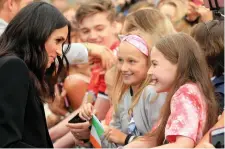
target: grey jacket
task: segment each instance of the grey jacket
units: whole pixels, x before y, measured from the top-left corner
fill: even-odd
[[[137,129],[137,131],[135,135],[138,136],[143,135],[150,131],[154,125],[157,121],[159,116],[160,110],[165,101],[166,97],[166,93],[163,93],[157,94],[152,86],[149,85],[144,89],[137,104],[136,105],[133,110],[133,118],[135,122]],[[111,120],[110,126],[116,128],[120,130],[124,133],[128,134],[128,125],[130,121],[130,117],[128,113],[128,111],[131,105],[132,101],[132,95],[131,97],[130,92],[129,90],[124,94],[123,98],[120,103],[117,110],[113,115],[112,122]],[[109,148],[113,148],[118,147],[118,145],[114,143],[109,143],[103,136],[101,139],[102,147]]]

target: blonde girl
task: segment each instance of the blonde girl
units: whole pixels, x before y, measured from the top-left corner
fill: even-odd
[[[146,75],[149,68],[148,55],[149,57],[149,51],[146,43],[142,37],[135,35],[127,35],[122,38],[118,53],[117,73],[114,81],[115,83],[112,96],[114,108],[114,112],[112,120],[109,128],[105,130],[105,134],[101,144],[105,147],[115,147],[119,145],[125,145],[132,141],[135,137],[143,135],[149,131],[157,120],[159,112],[165,100],[166,94],[161,94],[157,95],[153,87],[149,85],[150,81],[150,77]]]

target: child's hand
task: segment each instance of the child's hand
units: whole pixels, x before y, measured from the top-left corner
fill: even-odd
[[[198,10],[197,12],[199,6],[198,6],[194,3],[191,1],[188,2],[188,6],[187,9],[188,7],[187,14],[187,18],[189,21],[193,21],[197,19],[199,16]]]
[[[103,128],[105,132],[109,130],[107,129],[111,128],[103,122],[105,121],[100,122],[102,123]]]
[[[93,116],[91,115],[96,113],[92,104],[90,103],[86,103],[88,104],[84,104],[81,108],[79,114],[79,115],[81,119],[89,121],[92,117]]]
[[[104,46],[99,45],[91,43],[89,43],[85,45],[89,50],[90,48],[89,53],[89,60],[93,61],[93,59],[99,59],[99,58],[101,59],[101,63],[103,68],[108,69],[112,67],[116,62],[116,58],[111,50]]]
[[[126,134],[115,128],[111,128],[113,127],[106,129],[105,128],[105,132],[104,135],[106,139],[110,142],[112,142],[118,144],[124,145],[125,140],[127,136]]]

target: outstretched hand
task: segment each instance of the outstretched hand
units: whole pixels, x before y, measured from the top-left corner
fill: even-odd
[[[102,66],[104,69],[108,69],[112,67],[114,65],[116,61],[116,57],[115,56],[111,50],[104,46],[99,45],[91,43],[89,43],[85,46],[89,49],[89,60],[93,60],[100,59]]]

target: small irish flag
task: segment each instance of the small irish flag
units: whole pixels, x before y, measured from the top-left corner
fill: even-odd
[[[104,132],[104,131],[103,127],[101,123],[95,115],[93,115],[92,120],[92,126],[91,130],[90,141],[92,144],[94,148],[101,148],[101,141],[100,139]]]

